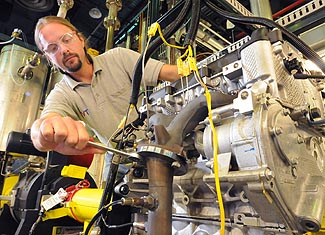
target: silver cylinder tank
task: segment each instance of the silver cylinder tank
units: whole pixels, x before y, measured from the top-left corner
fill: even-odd
[[[0,116],[0,151],[6,151],[6,144],[9,132],[13,131],[24,132],[29,128],[30,128],[33,122],[38,117],[43,90],[45,83],[48,69],[47,66],[46,61],[41,61],[41,63],[32,70],[32,75],[27,79],[21,78],[18,74],[18,70],[26,65],[26,62],[32,59],[35,53],[35,52],[13,44],[12,45],[8,45],[2,48],[0,58],[0,105],[1,109]]]

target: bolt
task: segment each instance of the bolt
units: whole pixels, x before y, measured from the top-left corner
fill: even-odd
[[[298,144],[300,144],[304,143],[304,138],[302,136],[298,135],[297,140]]]
[[[143,176],[144,172],[143,173],[143,168],[136,167],[138,168],[135,168],[133,172],[133,176],[137,178],[141,178]]]
[[[292,176],[296,178],[297,176],[297,171],[296,167],[292,166],[291,170],[292,172]]]
[[[282,134],[283,132],[282,128],[280,127],[275,127],[275,134],[278,135]]]
[[[121,186],[119,190],[119,192],[123,195],[127,195],[129,192],[129,186],[126,184],[125,184]]]
[[[297,165],[298,163],[298,159],[294,158],[290,160],[290,161],[292,165]]]
[[[284,108],[283,111],[283,115],[286,116],[290,114],[290,113],[289,109]]]
[[[275,176],[273,171],[268,168],[266,168],[264,173],[266,178],[268,181],[272,180]]]
[[[175,168],[180,168],[181,166],[181,164],[179,162],[175,161],[170,165]]]
[[[186,195],[184,194],[183,198],[182,199],[183,206],[184,204],[185,206],[189,204],[190,202],[190,198]]]
[[[246,100],[244,99],[248,99],[246,98],[250,95],[249,94],[247,91],[243,91],[241,94],[241,99]]]

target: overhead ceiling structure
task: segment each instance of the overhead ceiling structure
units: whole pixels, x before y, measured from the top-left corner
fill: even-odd
[[[33,32],[36,22],[40,17],[48,15],[57,15],[59,7],[58,1],[52,0],[1,0],[0,5],[0,41],[10,36],[16,28],[22,30],[22,41],[30,45],[34,46]],[[109,13],[106,3],[112,1],[98,0],[74,0],[73,6],[68,12],[66,17],[87,37],[89,46],[101,52],[105,51],[107,32],[104,22]],[[118,17],[120,24],[119,30],[115,32],[114,41],[115,46],[123,44],[127,39],[126,35],[130,34],[133,41],[138,39],[140,21],[144,18],[148,19],[151,13],[150,10],[154,7],[159,8],[156,13],[159,16],[165,13],[175,1],[167,0],[163,1],[157,0],[152,1],[134,0],[121,0],[122,7],[118,12]],[[202,20],[200,24],[200,29],[198,35],[198,44],[202,46],[205,40],[210,40],[214,48],[224,44],[228,44],[237,40],[245,35],[243,28],[238,27],[232,28],[230,23],[203,5],[201,13]],[[267,0],[270,4],[270,6],[274,20],[279,20],[291,12],[300,8],[309,3],[316,2],[323,4],[320,6],[321,10],[317,9],[318,14],[311,14],[301,20],[298,14],[288,21],[285,26],[295,33],[300,34],[310,29],[314,25],[324,21],[325,14],[323,0]],[[235,8],[236,2],[240,3],[240,6],[249,10],[253,7],[254,1],[244,0],[213,0],[216,4],[232,12],[239,12]],[[133,44],[131,49],[138,49],[138,44]],[[213,50],[207,42],[206,50]],[[148,6],[148,2],[154,6],[152,7]],[[303,16],[308,15],[304,13]]]

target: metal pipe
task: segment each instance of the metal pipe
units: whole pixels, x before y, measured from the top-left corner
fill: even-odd
[[[104,25],[107,29],[107,33],[105,51],[106,51],[112,48],[113,48],[114,36],[114,34],[115,30],[119,29],[120,24],[118,19],[117,18],[117,14],[120,9],[121,11],[122,6],[122,2],[119,0],[107,0],[106,3],[106,7],[108,8],[109,12],[108,16],[104,19]]]
[[[153,197],[158,201],[158,205],[156,209],[149,211],[148,222],[148,234],[163,235],[168,235],[172,234],[172,195],[173,173],[173,169],[168,162],[155,157],[147,157],[147,164],[149,184],[149,195]]]
[[[213,34],[219,38],[224,42],[229,45],[232,44],[231,42],[215,31],[210,27],[204,23],[202,22],[200,22],[199,25],[203,27],[205,29],[209,31]]]
[[[127,33],[126,44],[125,43],[125,48],[130,49],[131,49],[131,34],[129,33]]]
[[[271,9],[270,2],[269,0],[250,0],[251,10],[254,15],[257,16],[263,17],[271,20],[273,19],[272,17],[272,13]]]
[[[33,59],[26,64],[18,73],[19,76],[25,79],[31,79],[33,75],[32,72],[32,71],[35,67],[39,65],[42,54],[36,52],[33,57]],[[65,18],[68,10],[69,10],[73,7],[74,3],[74,0],[57,0],[57,2],[59,6],[59,10],[57,14],[58,18],[59,17]]]
[[[144,15],[143,11],[140,16],[140,20],[139,27],[140,30],[139,35],[139,47],[138,52],[142,54],[146,46],[147,40],[147,36],[146,38],[147,32],[147,20],[144,16]]]
[[[42,56],[43,55],[36,52],[31,60],[27,61],[26,65],[21,69],[18,70],[18,74],[21,78],[26,79],[28,80],[32,78],[33,76],[32,70],[40,64],[40,60]]]
[[[149,6],[149,10],[148,15],[149,13],[149,25],[150,25],[155,22],[156,22],[160,15],[159,11],[160,7],[160,0],[151,0]]]
[[[57,16],[64,18],[66,17],[67,11],[71,9],[73,7],[74,3],[74,1],[72,0],[57,0],[59,6],[59,10],[57,14]]]
[[[197,32],[197,36],[196,40],[201,41],[201,43],[209,48],[211,47],[214,52],[217,51],[222,51],[220,50],[224,49],[224,45],[221,44],[214,38],[208,33],[205,31],[200,27],[199,28]]]
[[[107,35],[106,42],[105,51],[109,51],[108,50],[113,48],[113,44],[114,32],[115,31],[113,27],[114,26],[109,26],[107,29]]]

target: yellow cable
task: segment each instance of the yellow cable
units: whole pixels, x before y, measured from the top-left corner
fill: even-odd
[[[179,59],[183,59],[186,55],[187,57],[187,55],[189,52],[189,48],[186,48],[188,49],[184,52],[184,54],[179,57]]]
[[[111,139],[112,141],[112,139],[116,134],[118,132],[122,129],[123,129],[126,123],[128,117],[131,113],[135,107],[133,104],[130,104],[129,110],[127,114],[127,115],[124,116],[121,120],[117,128],[113,133],[108,140],[109,141],[107,142],[112,144]]]
[[[179,49],[185,49],[186,47],[174,45],[168,43],[164,37],[159,23],[158,22],[154,22],[149,28],[148,32],[148,36],[151,37],[153,37],[156,33],[158,29],[158,32],[163,42],[168,46]]]
[[[213,122],[212,111],[211,103],[212,103],[211,99],[211,95],[207,87],[204,83],[200,77],[200,76],[196,63],[192,62],[195,60],[191,60],[190,66],[198,78],[200,83],[203,87],[205,91],[205,94],[207,103],[208,113],[208,117],[212,132],[213,136],[213,149],[214,165],[213,165],[215,177],[215,181],[217,196],[219,206],[220,214],[220,235],[224,235],[225,233],[225,214],[222,196],[221,187],[219,178],[218,157],[218,141],[216,129]],[[191,46],[189,46],[189,56],[193,56]]]
[[[221,222],[220,229],[220,235],[224,235],[225,231],[225,215],[222,196],[220,182],[219,178],[218,159],[218,142],[216,130],[214,125],[212,116],[211,99],[211,95],[207,87],[204,83],[200,77],[196,64],[196,60],[193,56],[192,46],[188,46],[185,52],[179,59],[179,60],[188,55],[185,61],[189,63],[190,69],[197,75],[198,81],[204,88],[207,102],[208,112],[208,116],[213,136],[213,144],[214,166],[215,180],[217,196],[220,212],[220,218]],[[179,49],[185,49],[185,47],[178,46],[174,45],[168,43],[163,36],[159,23],[155,22],[151,27],[149,36],[153,36],[157,29],[160,36],[164,43],[168,46]]]
[[[122,129],[125,125],[125,122],[128,116],[130,116],[130,115],[133,110],[135,106],[132,104],[130,104],[129,112],[128,112],[127,116],[124,116],[120,122],[118,126],[118,129]]]
[[[211,95],[209,91],[205,85],[205,90],[206,90],[205,94],[207,101],[209,120],[209,121],[213,135],[213,145],[214,165],[215,180],[217,195],[220,212],[220,218],[221,222],[220,229],[220,235],[224,235],[225,231],[225,215],[221,190],[220,182],[219,178],[218,157],[218,142],[216,130],[213,121],[211,107]]]
[[[165,39],[162,33],[160,25],[157,23],[158,25],[158,32],[161,38],[166,45],[172,47],[172,48],[181,49],[185,49],[186,47],[174,45],[173,44],[169,44]]]

